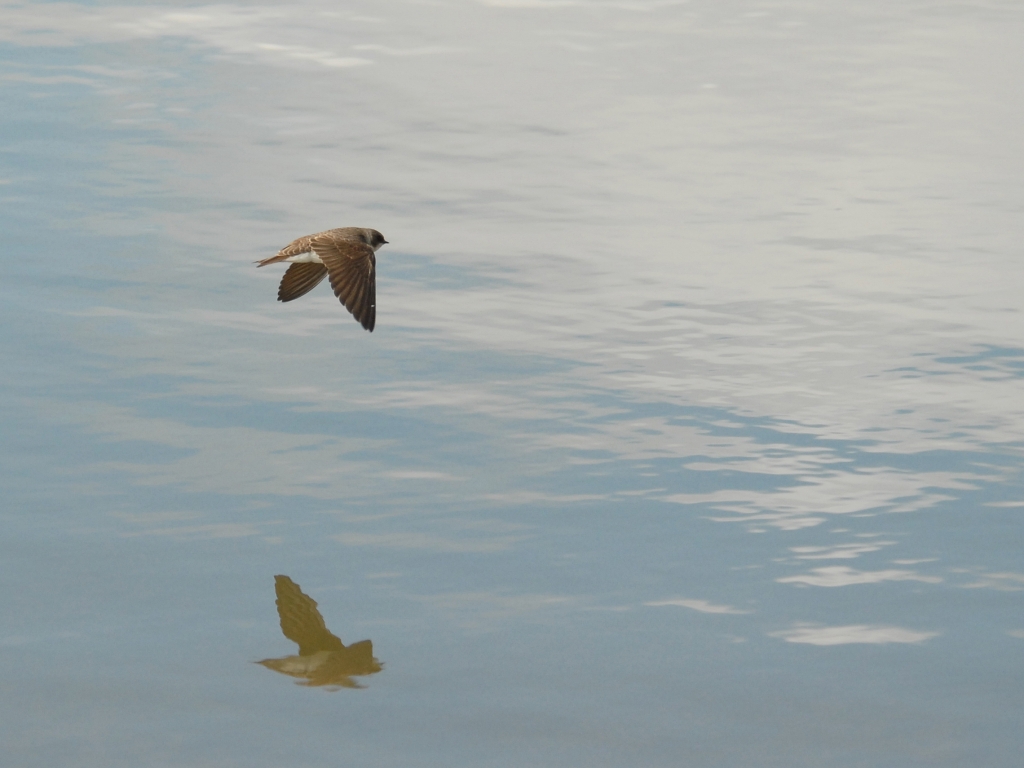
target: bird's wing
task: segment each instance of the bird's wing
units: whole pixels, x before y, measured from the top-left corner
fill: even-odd
[[[367,330],[372,332],[375,325],[375,256],[372,248],[361,241],[336,239],[326,234],[312,238],[310,245],[312,249],[320,258],[328,271],[334,293],[360,324]]]
[[[278,297],[279,301],[286,302],[299,298],[309,292],[327,276],[328,272],[325,266],[319,263],[306,262],[304,263],[293,263],[284,274],[279,288]]]
[[[286,576],[275,576],[275,589],[277,597],[277,604],[282,632],[286,637],[299,645],[299,656],[311,655],[322,650],[336,651],[345,649],[341,640],[327,629],[323,619],[317,608],[317,602],[303,593],[298,585]]]

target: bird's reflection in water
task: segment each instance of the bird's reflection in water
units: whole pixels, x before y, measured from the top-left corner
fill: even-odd
[[[299,586],[287,576],[277,575],[275,579],[276,602],[283,634],[299,646],[298,655],[263,660],[258,663],[283,674],[298,678],[300,685],[363,688],[351,677],[370,675],[381,671],[383,665],[373,656],[372,641],[363,640],[346,647],[340,639],[328,630],[314,600],[302,592]]]

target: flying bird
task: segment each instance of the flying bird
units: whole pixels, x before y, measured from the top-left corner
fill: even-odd
[[[379,231],[367,228],[346,227],[332,229],[298,238],[283,248],[274,256],[256,262],[259,267],[278,262],[291,263],[283,276],[277,298],[284,303],[305,295],[329,275],[334,293],[362,327],[371,332],[375,326],[375,253],[386,241]]]

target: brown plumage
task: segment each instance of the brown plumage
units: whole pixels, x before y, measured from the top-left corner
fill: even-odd
[[[307,293],[328,275],[335,295],[365,329],[372,332],[375,326],[375,251],[387,242],[377,230],[363,228],[347,227],[334,229],[298,238],[282,249],[274,256],[257,262],[258,266],[279,262],[292,262],[279,285],[278,299],[283,302],[291,301]]]
[[[278,294],[278,301],[287,302],[300,297],[310,291],[328,275],[328,269],[322,264],[308,262],[304,263],[292,263],[282,278]]]

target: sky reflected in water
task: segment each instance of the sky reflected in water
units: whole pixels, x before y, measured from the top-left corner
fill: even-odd
[[[0,3],[0,208],[3,476],[0,736],[12,765],[147,766],[525,766],[1017,766],[1023,667],[1024,280],[1019,235],[1024,198],[1022,6],[1008,1],[941,4],[519,0],[201,5]],[[253,265],[300,235],[339,226],[375,227],[390,241],[378,252],[376,331],[364,333],[324,284],[293,304],[274,301],[281,270]]]

